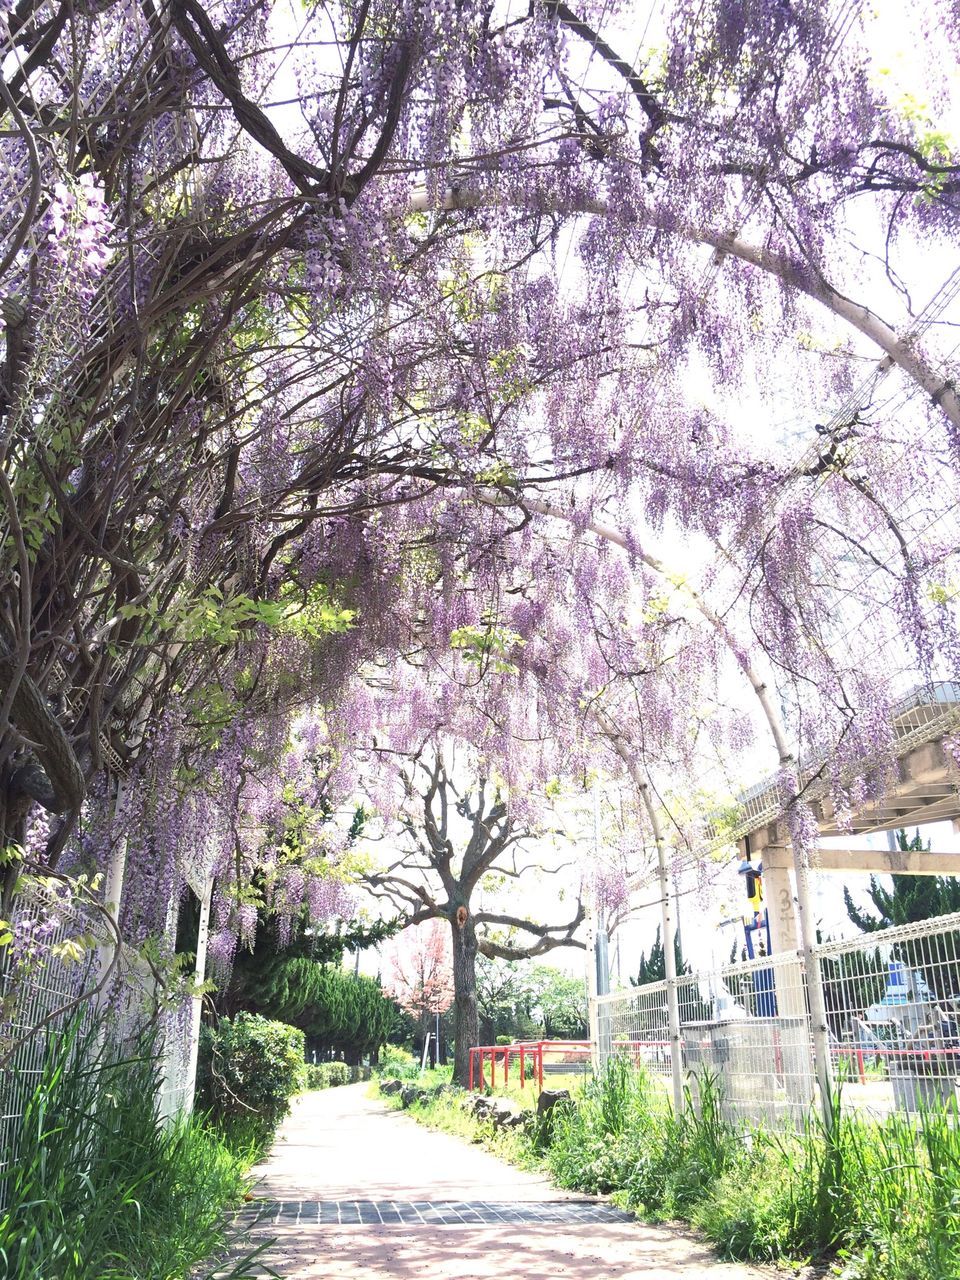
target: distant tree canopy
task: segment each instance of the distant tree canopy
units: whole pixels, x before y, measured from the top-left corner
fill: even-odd
[[[481,958],[478,962],[477,991],[482,1043],[495,1043],[498,1037],[508,1037],[512,1040],[545,1038],[554,1039],[583,1039],[588,1033],[586,982],[546,965],[527,966],[520,962]]]
[[[665,980],[666,975],[665,962],[665,954],[661,936],[661,930],[659,925],[649,953],[641,953],[636,979],[630,978],[632,986],[642,986],[655,982]],[[677,973],[683,973],[687,967],[682,954],[681,940],[679,932],[675,935],[675,953]]]
[[[454,999],[449,933],[440,920],[431,920],[405,931],[392,941],[385,954],[386,972],[384,987],[400,1006],[423,1027],[429,1026],[433,1018],[447,1010]]]
[[[442,1017],[450,1007],[454,994],[449,931],[442,921],[434,919],[402,932],[388,944],[383,953],[384,965],[383,987],[386,994],[394,999],[409,1022],[407,1026],[399,1025],[397,1031],[404,1040],[410,1038],[421,1054],[428,1037],[432,1034],[431,1059],[434,1066],[446,1061],[444,1025],[447,1020]]]
[[[565,902],[562,892],[528,894],[523,907],[508,899],[503,908],[483,897],[483,883],[491,877],[505,876],[532,888],[533,878],[555,873],[522,851],[537,833],[531,813],[511,801],[509,791],[488,775],[481,753],[457,770],[452,742],[438,735],[413,752],[382,751],[378,746],[368,764],[376,768],[376,786],[392,811],[376,838],[388,840],[389,860],[382,866],[375,863],[361,878],[369,895],[403,917],[405,928],[439,920],[450,933],[453,977],[454,1082],[466,1087],[469,1077],[469,1048],[482,1042],[475,971],[480,957],[510,961],[529,960],[561,947],[584,948],[577,935],[585,916],[581,897]],[[462,641],[480,646],[475,656],[485,658],[486,634]],[[548,917],[526,915],[527,904]]]
[[[944,914],[960,911],[960,878],[893,874],[892,889],[888,890],[875,875],[870,877],[869,896],[876,909],[876,915],[862,909],[854,902],[848,888],[844,887],[844,899],[848,917],[862,932],[873,932],[879,929],[931,919]],[[896,833],[900,851],[911,852],[929,850],[929,840],[925,845],[917,828],[913,839],[908,839],[905,829],[901,829]]]
[[[551,1039],[584,1039],[588,1033],[588,1021],[585,978],[576,978],[545,966],[536,966],[530,975],[535,994],[534,1007],[542,1022],[545,1036]]]
[[[308,1054],[315,1054],[321,1058],[342,1057],[346,1062],[355,1063],[367,1055],[376,1056],[396,1028],[400,1014],[397,1005],[383,993],[378,981],[365,976],[349,974],[337,966],[323,964],[304,955],[281,954],[268,961],[259,972],[250,972],[244,984],[243,1007],[299,1028],[305,1033]]]

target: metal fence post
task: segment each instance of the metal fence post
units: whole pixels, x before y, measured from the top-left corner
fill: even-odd
[[[597,996],[591,993],[588,997],[588,1019],[592,1066],[596,1073],[602,1066],[600,1051],[600,1029],[599,1004]]]
[[[658,878],[661,901],[672,1084],[672,1095],[675,1109],[678,1115],[684,1106],[683,1049],[681,1034],[678,984],[676,966],[676,919],[667,860],[667,845],[646,774],[639,766],[628,744],[614,725],[605,715],[598,714],[598,722],[626,767],[650,824],[657,852]]]

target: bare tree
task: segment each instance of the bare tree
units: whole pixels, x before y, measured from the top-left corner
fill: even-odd
[[[488,873],[515,883],[535,867],[520,860],[519,850],[536,832],[512,817],[507,797],[491,779],[479,773],[465,789],[453,780],[442,750],[437,746],[401,761],[399,771],[406,799],[398,819],[400,849],[382,870],[369,872],[364,879],[368,890],[400,912],[407,926],[433,919],[447,919],[452,930],[454,994],[454,1082],[466,1085],[469,1072],[469,1048],[480,1041],[476,983],[477,955],[517,961],[539,956],[559,946],[585,946],[576,935],[585,915],[579,895],[571,918],[560,924],[543,923],[522,914],[474,907],[474,897]]]

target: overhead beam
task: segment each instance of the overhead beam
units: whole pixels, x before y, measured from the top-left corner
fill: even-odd
[[[902,827],[919,826],[936,821],[951,820],[960,817],[960,796],[953,793],[944,796],[924,798],[903,797],[899,803],[890,803],[887,798],[874,805],[867,804],[848,821],[847,831],[864,832],[895,830]],[[838,823],[825,816],[822,811],[818,815],[821,835],[843,835]]]
[[[874,850],[839,848],[821,848],[812,854],[812,865],[816,870],[842,873],[859,872],[940,876],[960,876],[960,849],[931,852],[926,851]],[[784,847],[766,848],[763,852],[763,870],[788,868],[792,861],[790,851]]]
[[[842,826],[831,797],[823,784],[814,787],[809,799],[823,836],[896,830],[900,827],[946,820],[960,821],[960,774],[956,763],[942,744],[948,727],[940,714],[927,727],[931,737],[912,746],[904,744],[890,776],[885,777],[882,792],[875,801],[863,803],[850,824],[849,814],[844,813]],[[782,842],[783,835],[773,835],[777,822],[768,816],[745,834],[754,851],[769,841]],[[908,734],[921,726],[929,714],[927,704],[907,710],[901,719]],[[749,803],[759,807],[759,811],[767,812],[767,791],[755,788],[747,794]],[[960,704],[937,702],[944,712],[960,710]],[[772,793],[776,783],[770,779],[768,789]]]

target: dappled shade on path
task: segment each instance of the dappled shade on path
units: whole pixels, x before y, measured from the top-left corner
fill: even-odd
[[[268,1159],[260,1166],[255,1191],[260,1221],[250,1230],[252,1238],[274,1237],[276,1241],[263,1260],[286,1280],[385,1280],[482,1280],[521,1276],[524,1280],[638,1278],[649,1280],[759,1280],[765,1273],[753,1268],[715,1262],[710,1249],[683,1230],[632,1222],[605,1201],[557,1190],[541,1176],[509,1166],[487,1152],[451,1136],[426,1130],[409,1116],[390,1112],[361,1085],[309,1094],[299,1099]]]

